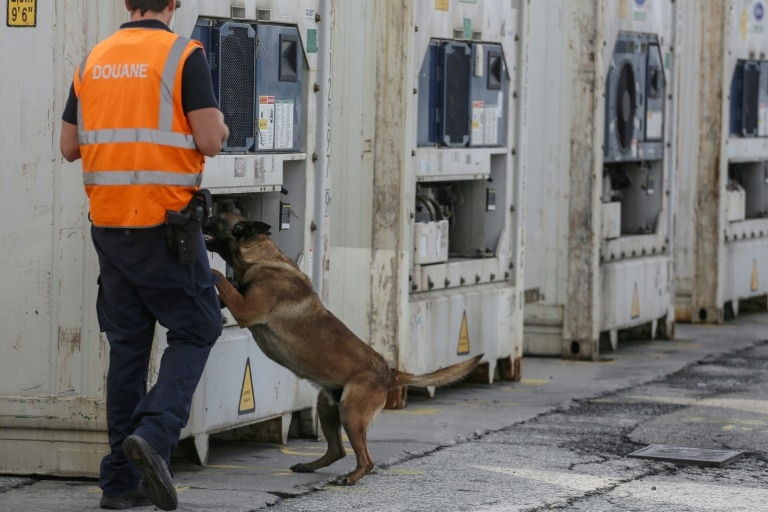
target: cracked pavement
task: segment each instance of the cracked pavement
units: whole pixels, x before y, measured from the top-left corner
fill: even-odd
[[[379,469],[350,488],[326,485],[355,464],[350,449],[346,458],[313,474],[291,474],[289,465],[321,455],[326,447],[322,441],[292,438],[286,446],[213,439],[208,467],[201,467],[181,458],[173,461],[181,511],[395,511],[399,512],[454,511],[646,511],[673,510],[677,512],[762,510],[768,500],[768,377],[768,312],[742,316],[723,326],[678,326],[678,338],[673,341],[628,340],[601,362],[589,363],[548,358],[525,358],[521,383],[467,384],[438,391],[434,398],[412,395],[405,410],[383,412],[370,431],[370,449]],[[94,480],[17,478],[13,487],[0,477],[0,510],[70,511],[97,510],[99,491]],[[630,453],[654,443],[700,448],[743,450],[746,455],[723,467],[697,467],[626,457]]]
[[[408,511],[444,510],[489,511],[640,511],[673,510],[681,512],[710,510],[751,511],[763,509],[768,499],[768,476],[768,418],[764,398],[767,384],[768,344],[762,344],[728,355],[704,360],[662,379],[577,403],[487,435],[403,463],[371,478],[361,489],[345,492],[344,506],[337,499],[328,499],[336,490],[313,493],[269,509],[275,512],[334,511],[343,506],[359,511],[389,510]],[[654,443],[701,448],[746,450],[744,457],[722,468],[687,466],[625,457],[630,453]]]

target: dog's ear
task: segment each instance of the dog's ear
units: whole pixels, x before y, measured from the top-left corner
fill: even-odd
[[[258,221],[253,221],[251,222],[254,235],[255,234],[263,234],[267,236],[271,234],[270,230],[271,226],[265,223]]]
[[[231,232],[232,236],[237,239],[241,238],[245,235],[247,230],[247,226],[245,222],[238,222],[232,227]]]
[[[237,239],[249,238],[261,234],[270,235],[271,226],[265,223],[258,221],[241,221],[234,225],[231,231],[233,237]]]

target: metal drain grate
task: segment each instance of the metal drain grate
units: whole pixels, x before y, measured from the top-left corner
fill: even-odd
[[[710,466],[721,467],[734,461],[741,457],[745,453],[740,451],[706,449],[674,446],[659,444],[652,444],[628,455],[628,457],[663,461],[683,465]]]

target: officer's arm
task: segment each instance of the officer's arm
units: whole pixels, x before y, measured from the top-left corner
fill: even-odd
[[[191,127],[194,140],[198,150],[207,156],[212,157],[218,155],[229,135],[229,130],[224,121],[224,117],[221,111],[216,108],[202,108],[186,113]]]
[[[63,121],[62,122],[60,141],[60,149],[62,156],[69,162],[77,161],[81,156],[78,138],[78,125]]]

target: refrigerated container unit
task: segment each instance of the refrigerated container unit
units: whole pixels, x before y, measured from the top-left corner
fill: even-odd
[[[0,45],[28,49],[7,55],[17,72],[0,77],[3,91],[13,98],[4,113],[8,121],[0,139],[3,150],[3,189],[23,191],[10,197],[3,207],[21,221],[0,228],[6,253],[3,281],[17,291],[2,301],[6,331],[0,367],[0,465],[6,473],[69,476],[97,476],[101,457],[108,451],[104,398],[108,345],[96,322],[95,306],[98,265],[89,237],[86,203],[79,164],[65,164],[51,140],[58,140],[59,119],[75,68],[85,50],[114,32],[128,18],[123,4],[85,1],[63,7],[60,0],[37,4],[34,26],[0,27]],[[308,274],[319,294],[327,294],[326,252],[328,219],[321,210],[330,194],[330,181],[326,179],[328,154],[327,133],[330,33],[326,3],[310,0],[251,2],[242,8],[219,0],[188,2],[175,15],[171,28],[178,34],[199,39],[205,48],[217,97],[231,131],[222,154],[207,161],[202,185],[212,191],[216,210],[233,209],[272,225],[274,242]],[[206,463],[209,435],[223,431],[284,442],[292,422],[294,431],[316,436],[316,389],[266,358],[258,349],[249,331],[237,328],[226,309],[224,332],[214,347],[194,398],[189,422],[182,432],[182,439],[192,439],[201,462]],[[165,341],[165,332],[159,327],[148,380],[153,381]],[[211,265],[226,273],[226,263],[211,255]]]
[[[525,93],[523,59],[527,2],[487,0],[475,2],[405,2],[399,7],[382,0],[336,4],[332,97],[344,107],[331,115],[332,170],[335,193],[332,209],[330,309],[340,311],[343,319],[400,370],[416,373],[432,371],[481,352],[486,354],[477,378],[484,381],[520,378],[522,351],[522,251],[524,120],[520,98]]]
[[[678,4],[684,24],[679,46],[685,57],[678,62],[680,79],[678,94],[680,98],[676,122],[678,126],[680,151],[676,171],[680,193],[677,219],[676,280],[676,317],[681,322],[722,323],[728,314],[737,315],[742,302],[750,301],[765,309],[768,295],[768,118],[768,29],[763,2],[751,0],[730,0],[726,2],[703,2],[685,1]]]
[[[526,265],[525,354],[558,356],[579,359],[599,359],[601,352],[617,349],[620,335],[639,335],[651,338],[672,336],[674,326],[672,249],[674,136],[670,119],[674,101],[673,43],[678,23],[673,2],[648,2],[624,0],[613,2],[537,2],[531,5],[531,41],[528,61],[530,81],[539,85],[529,89],[527,111],[538,113],[529,117],[526,210]]]

